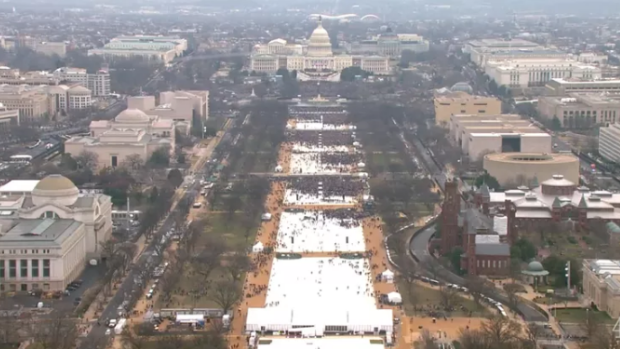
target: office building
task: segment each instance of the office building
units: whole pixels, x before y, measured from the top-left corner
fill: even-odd
[[[67,45],[63,42],[38,42],[31,46],[32,49],[37,52],[49,56],[56,55],[62,58],[66,56],[66,51]]]
[[[606,127],[602,127],[599,131],[599,154],[606,159],[614,162],[620,164],[620,123],[611,123]]]
[[[545,86],[544,95],[549,96],[565,96],[570,93],[585,93],[620,92],[620,79],[574,79],[576,78],[564,79],[556,78],[548,81]]]
[[[350,44],[348,49],[352,55],[374,55],[387,56],[391,58],[396,58],[400,57],[401,53],[406,50],[418,53],[423,52],[427,52],[429,49],[429,42],[423,39],[423,37],[416,34],[397,34],[392,31],[390,27],[385,32],[368,40],[364,40]]]
[[[484,68],[487,75],[499,85],[513,88],[540,87],[544,86],[550,79],[559,78],[594,79],[600,79],[602,75],[600,68],[595,66],[568,59],[511,59],[509,60],[500,60],[488,61]]]
[[[620,223],[620,194],[603,190],[591,191],[588,187],[579,186],[562,175],[555,175],[550,179],[537,178],[540,185],[532,188],[513,189],[502,192],[490,192],[482,193],[479,202],[484,208],[489,209],[494,206],[503,208],[505,201],[510,201],[516,209],[516,223],[519,228],[528,231],[542,227],[551,222],[561,223],[570,220],[577,230],[587,230],[591,221],[599,221]]]
[[[14,186],[11,182],[0,188],[0,192],[7,192],[3,187],[12,186],[13,195],[3,195],[0,200],[2,204],[0,220],[0,291],[27,291],[36,290],[51,291],[64,290],[69,283],[78,278],[90,259],[99,257],[101,253],[101,244],[110,238],[112,229],[111,208],[111,197],[101,194],[82,194],[69,179],[60,175],[49,175],[36,183],[34,187],[29,183],[22,183],[25,187],[20,191],[18,187],[22,181]]]
[[[610,317],[614,319],[620,317],[620,261],[616,260],[602,260],[584,259],[582,265],[582,280],[584,301],[595,305],[598,310],[607,312]]]
[[[527,152],[550,153],[552,149],[552,137],[533,125],[515,115],[499,115],[495,116],[489,115],[453,115],[450,119],[450,132],[456,144],[460,146],[464,155],[475,161],[480,160],[483,155],[490,153],[514,153]]]
[[[502,60],[516,58],[567,58],[568,54],[553,49],[549,49],[536,43],[520,39],[512,39],[508,40],[502,39],[483,39],[479,40],[473,40],[466,43],[463,48],[464,52],[470,55],[470,60],[480,67],[485,67],[488,61],[497,60]]]
[[[45,87],[20,85],[18,86],[4,85],[0,85],[0,102],[8,109],[18,110],[20,115],[21,121],[28,120],[32,120],[50,115],[50,100]]]
[[[435,96],[434,100],[435,120],[437,125],[447,127],[451,116],[457,114],[470,114],[475,115],[479,114],[492,115],[497,115],[502,113],[502,103],[498,98],[492,97],[471,95],[465,92],[458,91],[445,94],[439,94]]]
[[[580,167],[579,159],[571,153],[559,153],[524,152],[520,153],[498,153],[488,154],[483,157],[483,168],[489,175],[494,177],[503,188],[515,188],[524,185],[530,187],[536,187],[540,178],[551,178],[557,174],[561,175],[568,180],[575,183],[579,183]]]
[[[89,50],[87,55],[99,55],[107,59],[112,59],[120,57],[142,57],[149,60],[155,60],[160,61],[166,64],[170,64],[175,58],[180,56],[188,49],[187,40],[176,36],[160,36],[139,35],[135,36],[122,36],[114,38],[103,47]]]
[[[194,116],[200,119],[204,123],[209,117],[209,91],[166,91],[159,94],[159,103],[157,104],[154,96],[136,96],[127,98],[128,108],[138,109],[150,116],[155,117],[161,120],[170,120],[175,122],[177,129],[182,132],[188,133],[192,126]]]
[[[544,118],[548,120],[558,119],[562,127],[567,129],[578,128],[589,128],[597,124],[605,124],[614,123],[620,120],[620,94],[594,93],[572,93],[567,96],[561,97],[551,96],[547,96],[539,98],[538,105],[539,114]]]
[[[349,67],[355,66],[378,75],[386,75],[391,73],[388,56],[367,55],[355,56],[344,54],[333,54],[332,45],[328,32],[324,29],[320,20],[318,25],[309,38],[308,45],[289,45],[284,39],[275,39],[264,45],[255,46],[251,58],[251,64],[250,69],[255,72],[273,74],[280,68],[285,68],[290,71],[297,70],[297,79],[304,81],[339,81],[341,71]]]
[[[53,77],[59,81],[64,81],[73,83],[77,83],[91,90],[93,96],[97,97],[102,96],[108,96],[112,93],[110,85],[110,75],[108,71],[100,70],[95,74],[87,73],[86,69],[62,67],[53,72]]]
[[[8,128],[13,125],[20,125],[19,110],[14,109],[10,109],[6,107],[0,103],[0,129],[3,130],[9,129]]]
[[[150,116],[140,110],[131,108],[123,111],[117,115],[113,121],[104,120],[92,121],[90,125],[90,136],[75,136],[65,142],[65,153],[76,156],[85,151],[93,153],[97,156],[99,168],[121,166],[127,164],[128,157],[137,156],[144,162],[148,161],[153,153],[164,146],[169,150],[171,155],[174,154],[175,142],[175,125],[173,120],[160,119],[155,116]]]

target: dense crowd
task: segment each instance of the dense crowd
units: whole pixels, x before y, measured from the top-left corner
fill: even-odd
[[[344,112],[340,112],[328,113],[324,114],[322,113],[318,114],[313,112],[305,113],[307,112],[302,112],[295,115],[295,119],[301,122],[321,122],[327,124],[345,124],[349,123],[349,118],[348,113]]]
[[[336,165],[348,166],[352,165],[356,165],[362,162],[363,158],[362,153],[324,153],[320,154],[320,159],[321,163],[325,164]]]
[[[358,178],[331,176],[313,176],[311,177],[303,177],[296,180],[292,183],[292,189],[301,193],[316,194],[318,195],[319,191],[322,191],[324,196],[328,197],[335,196],[356,196],[362,193],[364,186],[364,182]]]
[[[339,146],[344,145],[348,146],[353,144],[353,136],[351,132],[333,131],[291,131],[288,136],[288,141],[298,144],[311,146],[315,145],[328,146]]]

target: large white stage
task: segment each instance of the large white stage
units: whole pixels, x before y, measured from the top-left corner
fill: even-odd
[[[338,309],[375,309],[375,302],[369,265],[367,259],[349,259],[328,258],[274,259],[267,291],[266,307],[280,307],[294,309],[306,306],[323,308],[332,311]]]
[[[342,221],[339,219],[325,217],[321,211],[310,211],[306,212],[283,212],[280,221],[277,239],[277,252],[361,252],[365,251],[365,243],[363,233],[363,229],[359,221],[349,218]]]
[[[352,205],[357,202],[356,197],[350,196],[327,196],[323,195],[322,191],[319,191],[315,194],[304,193],[291,189],[287,189],[285,193],[284,203],[292,205]]]

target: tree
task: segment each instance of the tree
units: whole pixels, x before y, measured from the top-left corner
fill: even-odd
[[[462,248],[458,247],[455,247],[449,254],[449,259],[452,266],[456,273],[460,274],[464,273],[463,272],[461,268],[461,256],[463,252]]]
[[[426,330],[423,330],[420,336],[420,339],[416,341],[416,345],[414,345],[414,348],[425,349],[440,349],[439,345],[436,340],[429,331],[425,329]]]
[[[485,183],[489,188],[490,189],[496,191],[501,189],[501,186],[496,178],[492,176],[485,171],[485,173],[477,177],[474,183],[476,187],[480,187]]]
[[[459,297],[457,289],[444,285],[440,286],[440,302],[444,310],[450,311],[456,306],[458,302],[460,297]]]
[[[586,317],[584,317],[579,325],[580,328],[585,334],[587,338],[593,338],[600,330],[603,325],[598,317],[592,315],[590,309],[586,309]]]
[[[510,261],[509,270],[510,276],[513,282],[517,281],[516,280],[520,279],[521,275],[521,259],[517,258],[512,258]]]
[[[98,165],[98,155],[95,153],[87,151],[83,151],[74,158],[76,162],[79,169],[89,170],[94,174],[96,170]]]
[[[156,168],[160,168],[169,166],[170,160],[170,150],[168,146],[163,146],[154,151],[151,155],[148,161],[148,165]]]
[[[221,265],[221,258],[226,250],[226,246],[222,239],[219,237],[208,236],[203,250],[196,256],[192,257],[192,264],[194,271],[203,277],[205,283],[213,271]]]
[[[37,347],[43,349],[60,349],[73,348],[78,337],[78,333],[75,320],[63,314],[59,313],[49,318],[41,319],[36,319],[29,325],[30,335]]]
[[[139,154],[132,154],[125,157],[125,158],[124,162],[128,168],[135,170],[139,170],[143,168],[145,164],[144,160],[142,158]]]
[[[229,311],[241,298],[242,294],[242,288],[240,284],[231,280],[219,280],[215,285],[211,296],[213,300],[220,306],[225,313]]]
[[[357,76],[359,76],[364,79],[373,74],[371,73],[373,72],[366,71],[361,68],[357,66],[352,66],[354,67],[348,67],[342,70],[341,73],[340,77],[341,81],[353,81],[355,80]]]
[[[468,290],[477,306],[480,307],[481,305],[481,300],[486,287],[484,280],[479,277],[475,275],[467,275],[465,278],[465,286]]]
[[[620,349],[620,343],[617,338],[617,334],[607,326],[603,324],[599,324],[593,332],[593,335],[588,338],[586,342],[579,343],[579,348],[584,349]]]
[[[555,131],[557,131],[562,129],[562,125],[561,122],[557,116],[554,116],[551,122],[551,129]]]
[[[252,269],[252,264],[250,258],[242,251],[235,253],[227,258],[225,265],[226,269],[229,273],[233,282],[238,283],[244,273]]]
[[[168,173],[167,179],[171,184],[173,187],[177,188],[183,183],[184,179],[182,174],[180,170],[178,169],[171,169]]]
[[[537,256],[537,249],[529,240],[522,238],[518,239],[512,247],[511,245],[511,258],[519,259],[524,262],[528,262]]]

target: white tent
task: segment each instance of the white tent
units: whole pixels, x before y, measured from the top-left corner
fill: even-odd
[[[264,246],[259,240],[259,242],[255,244],[252,248],[252,252],[255,253],[259,253],[263,252],[264,248]]]
[[[391,270],[387,269],[381,274],[381,278],[383,282],[392,283],[394,282],[394,274]]]
[[[393,304],[400,304],[402,303],[402,299],[401,295],[397,292],[391,292],[387,294],[388,301]]]

